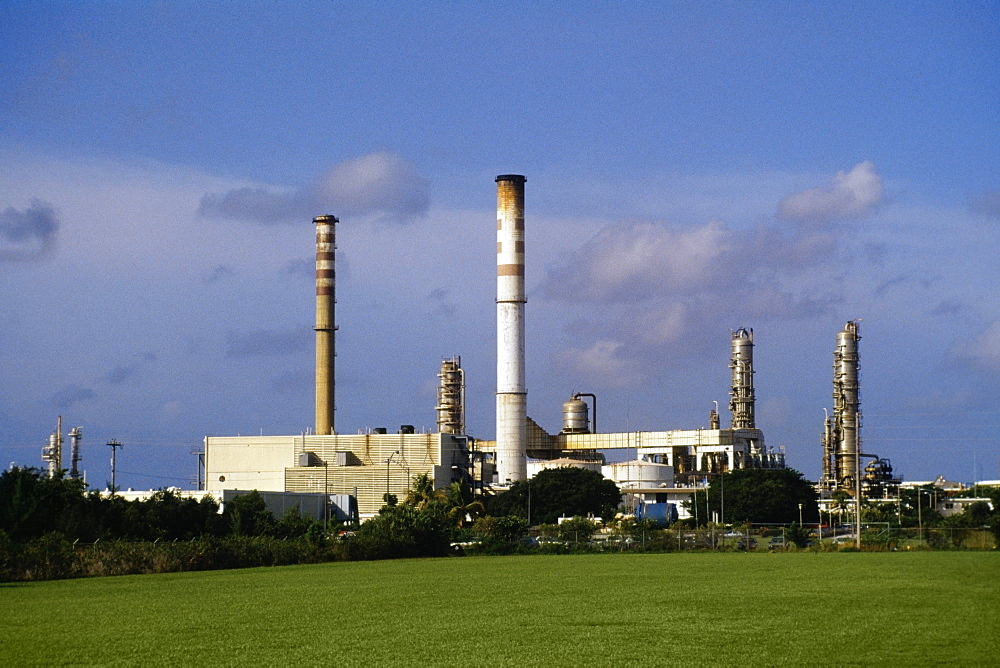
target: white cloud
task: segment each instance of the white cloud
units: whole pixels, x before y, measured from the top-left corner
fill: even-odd
[[[547,296],[572,301],[635,301],[650,297],[658,290],[690,291],[714,280],[718,257],[727,250],[727,232],[721,224],[713,223],[687,230],[672,230],[664,226],[647,223],[606,227],[585,245],[567,263],[551,272],[543,287]]]
[[[381,152],[367,155],[337,164],[318,179],[312,187],[313,198],[319,204],[336,208],[335,215],[351,216],[376,214],[388,222],[402,223],[426,213],[430,203],[429,194],[429,181],[418,175],[412,165],[395,153]]]
[[[221,194],[207,193],[201,199],[198,212],[201,216],[247,221],[265,224],[296,223],[327,212],[343,218],[373,218],[381,222],[403,224],[426,214],[430,203],[428,180],[418,175],[412,165],[393,152],[378,152],[339,163],[317,177],[309,186],[290,190],[256,187],[235,188]]]
[[[555,364],[571,374],[584,379],[599,379],[609,387],[628,387],[642,380],[644,375],[634,360],[624,353],[622,342],[611,340],[600,340],[585,348],[574,347],[558,352],[554,356]]]
[[[812,188],[789,196],[780,202],[778,210],[779,218],[805,223],[824,224],[839,219],[855,219],[870,211],[882,201],[883,187],[881,177],[876,173],[874,164],[868,161],[855,165],[849,172],[838,172],[829,186]]]
[[[996,321],[991,324],[965,348],[958,351],[958,356],[981,368],[1000,372],[1000,321]]]

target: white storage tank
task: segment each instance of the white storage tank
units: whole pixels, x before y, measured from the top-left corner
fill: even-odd
[[[613,480],[621,489],[636,488],[646,489],[672,487],[674,478],[672,466],[639,459],[609,464],[602,466],[603,477]]]

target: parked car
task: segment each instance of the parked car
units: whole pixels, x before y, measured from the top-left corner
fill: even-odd
[[[737,543],[737,550],[750,550],[758,548],[757,542],[755,538],[750,536],[749,543],[745,537],[740,539]]]
[[[785,548],[787,544],[784,536],[775,536],[770,539],[768,546],[769,550],[781,549]]]

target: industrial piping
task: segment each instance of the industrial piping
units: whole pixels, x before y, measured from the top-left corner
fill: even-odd
[[[316,226],[316,323],[314,328],[316,335],[315,433],[319,435],[333,435],[335,426],[334,416],[335,408],[335,333],[337,328],[335,324],[335,252],[336,248],[335,235],[335,226],[339,219],[331,215],[314,217],[313,221]]]
[[[527,427],[524,333],[525,329],[524,248],[524,185],[526,178],[521,175],[501,175],[496,177],[497,194],[497,347],[496,465],[498,480],[501,485],[527,479],[526,449]]]

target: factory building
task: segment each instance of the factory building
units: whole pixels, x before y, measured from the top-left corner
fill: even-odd
[[[563,406],[563,425],[559,433],[550,434],[528,416],[525,371],[525,256],[524,175],[497,176],[497,344],[496,441],[476,440],[465,433],[465,379],[458,356],[442,361],[437,405],[437,432],[419,434],[405,424],[395,435],[378,428],[371,433],[341,434],[335,429],[335,224],[335,216],[316,217],[316,325],[315,432],[298,435],[205,437],[205,477],[209,488],[353,496],[362,518],[376,514],[387,494],[403,497],[417,475],[427,475],[438,488],[463,479],[485,493],[506,487],[546,467],[569,465],[598,469],[628,491],[629,497],[651,503],[682,500],[714,476],[739,468],[784,468],[784,454],[765,447],[763,434],[755,425],[753,330],[739,329],[731,333],[731,428],[721,429],[717,410],[711,410],[707,429],[602,433],[597,430],[596,395],[576,392]],[[608,464],[604,454],[636,454],[636,460]],[[590,398],[592,411],[583,398]]]
[[[360,517],[371,517],[383,505],[385,494],[395,494],[401,501],[415,476],[426,474],[439,489],[467,475],[470,459],[465,436],[441,433],[418,434],[408,425],[395,434],[388,434],[383,430],[365,434],[302,435],[296,436],[205,437],[206,480],[211,489],[226,489],[347,495],[355,497]]]

